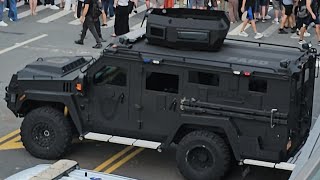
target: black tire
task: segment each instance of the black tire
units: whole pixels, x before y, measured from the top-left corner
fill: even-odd
[[[225,172],[228,170],[230,162],[230,152],[228,147],[222,138],[215,134],[211,132],[207,131],[193,131],[185,136],[180,142],[177,148],[176,155],[177,164],[180,171],[183,176],[188,179],[193,180],[214,180],[219,179],[224,176]]]
[[[34,156],[38,158],[45,159],[57,159],[61,157],[70,150],[71,146],[72,138],[72,130],[70,122],[66,117],[64,117],[63,113],[51,107],[40,107],[28,113],[25,117],[22,123],[20,135],[24,146],[29,153]]]

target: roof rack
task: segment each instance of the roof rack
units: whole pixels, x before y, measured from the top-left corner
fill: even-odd
[[[261,45],[265,45],[274,46],[288,48],[297,49],[301,51],[302,52],[305,50],[303,49],[298,47],[292,46],[283,45],[279,44],[267,43],[261,42],[251,41],[245,40],[235,39],[229,38],[225,38],[225,40],[235,41],[240,42],[244,42],[249,43],[258,44],[259,47],[261,47]]]
[[[136,53],[138,56],[143,58],[142,55],[142,54],[146,54],[159,56],[163,56],[165,54],[150,52],[138,50],[134,50],[127,46],[118,46],[113,50],[111,50],[107,48],[106,47],[103,51],[103,53],[113,52],[111,53],[115,54],[122,51],[123,52]],[[270,70],[274,72],[277,72],[278,70],[274,68],[270,67],[261,66],[257,65],[236,63],[237,62],[230,63],[232,62],[223,62],[215,60],[211,60],[199,58],[189,58],[191,59],[203,61],[208,61],[206,62],[212,61],[212,62],[229,64],[230,69],[231,67],[231,65],[238,65],[252,67],[261,68]],[[182,57],[177,55],[166,55],[164,56],[168,56],[176,58],[180,58],[184,62],[186,61],[186,57]]]

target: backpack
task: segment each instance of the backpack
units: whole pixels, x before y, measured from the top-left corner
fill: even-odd
[[[308,16],[309,14],[309,13],[306,6],[306,0],[300,0],[299,2],[299,6],[297,14],[298,19],[299,18],[304,18]]]
[[[94,20],[97,20],[100,16],[102,13],[102,7],[100,3],[98,3],[98,0],[93,0],[92,9],[92,16]]]

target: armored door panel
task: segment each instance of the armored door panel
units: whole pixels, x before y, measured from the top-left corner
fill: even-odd
[[[142,128],[141,128],[143,132],[154,136],[159,138],[165,138],[176,126],[178,122],[179,118],[179,105],[182,93],[181,88],[182,86],[181,81],[183,72],[178,69],[174,69],[171,67],[163,65],[158,66],[152,65],[145,65],[143,69],[141,97],[141,111],[140,116],[142,123]]]
[[[128,75],[130,72],[130,66],[125,64],[121,64],[116,62],[112,62],[103,62],[94,69],[91,70],[90,78],[91,88],[89,91],[90,98],[89,99],[89,120],[92,126],[92,130],[95,132],[106,133],[113,133],[119,131],[125,127],[130,129],[129,119],[128,118],[129,88]]]

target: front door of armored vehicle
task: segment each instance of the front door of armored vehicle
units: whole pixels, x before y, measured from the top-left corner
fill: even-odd
[[[158,64],[149,63],[139,67],[142,74],[141,84],[140,88],[141,92],[141,97],[135,105],[135,110],[140,112],[138,119],[140,126],[141,131],[144,135],[148,135],[148,139],[161,142],[165,140],[167,136],[174,131],[180,116],[179,113],[179,105],[181,97],[182,92],[181,88],[182,76],[183,72],[177,68],[162,64]]]
[[[312,118],[313,99],[314,93],[314,86],[316,74],[315,75],[316,69],[316,62],[313,56],[310,56],[309,59],[299,65],[301,70],[292,74],[291,81],[291,97],[289,117],[289,121],[290,135],[292,143],[292,147],[289,152],[295,152],[296,150],[307,137],[310,129],[311,128]]]
[[[89,114],[88,123],[90,128],[89,130],[97,133],[110,134],[114,135],[119,131],[123,129],[127,129],[131,127],[128,123],[128,104],[129,88],[128,75],[130,72],[130,66],[116,59],[114,60],[101,60],[97,61],[95,65],[91,67],[88,73],[89,83],[87,91],[89,96]]]

